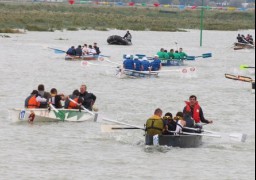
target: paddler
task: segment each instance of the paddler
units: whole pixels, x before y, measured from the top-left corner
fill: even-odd
[[[51,98],[51,94],[50,93],[45,91],[45,88],[43,84],[40,84],[38,87],[38,92],[39,96],[40,96],[48,101],[44,102],[41,102],[40,105],[39,109],[40,108],[47,108],[48,106],[49,99]]]
[[[126,58],[123,63],[123,68],[129,70],[134,70],[134,61],[132,60],[130,55],[128,55],[130,54],[126,55]]]
[[[146,134],[149,135],[153,136],[156,135],[162,135],[162,134],[164,130],[164,123],[161,117],[162,117],[163,112],[162,111],[159,107],[158,109],[156,109],[153,116],[147,120],[146,125]]]
[[[66,99],[65,104],[64,108],[65,106],[65,109],[80,109],[80,107],[83,101],[81,97],[80,98],[80,94],[79,90],[74,90],[71,96],[70,94]],[[77,103],[75,103],[71,101],[70,100],[70,99],[76,102]]]
[[[31,109],[38,108],[39,108],[41,103],[45,103],[48,101],[44,98],[40,97],[38,92],[37,90],[33,90],[30,96],[26,98],[25,103],[25,108]]]
[[[142,71],[150,71],[150,63],[147,59],[147,57],[143,57],[141,63],[142,67]]]
[[[138,57],[139,56],[135,56],[133,60],[134,62],[134,70],[137,71],[141,71],[142,69],[142,64]]]
[[[158,71],[162,69],[162,65],[161,60],[160,60],[158,55],[155,55],[153,61],[152,63],[151,61],[151,71]]]
[[[61,101],[63,101],[65,98],[64,94],[58,94],[57,90],[56,88],[52,88],[50,92],[51,94],[50,102],[55,108],[59,109],[63,107]]]
[[[165,57],[164,47],[163,49],[162,47],[158,53],[157,51],[157,54],[160,59],[164,59]]]
[[[202,108],[200,106],[195,95],[191,95],[189,99],[189,101],[185,101],[186,105],[183,110],[184,116],[185,118],[189,118],[195,121],[196,125],[200,127],[199,123],[201,123],[201,122],[209,124],[210,123],[214,123],[212,122],[214,121],[205,119]]]
[[[183,53],[183,48],[181,48],[180,47],[179,52],[180,57],[182,60],[187,58],[187,55],[184,51]]]
[[[87,87],[84,83],[82,86],[81,84],[80,91],[80,95],[79,95],[82,99],[83,97],[83,100],[82,105],[87,109],[91,111],[92,111],[93,107],[94,104],[96,100],[96,96],[92,93],[88,93],[87,91]]]

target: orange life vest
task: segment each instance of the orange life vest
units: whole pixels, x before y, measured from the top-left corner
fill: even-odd
[[[40,104],[40,102],[37,102],[36,97],[37,96],[31,96],[28,101],[27,108],[31,109],[35,108],[39,108]]]
[[[196,121],[194,122],[199,123],[201,122],[200,115],[200,106],[198,102],[197,101],[193,109],[193,112],[191,112],[191,109],[190,102],[185,101],[186,105],[186,112],[191,113],[192,116],[193,114],[192,118]]]
[[[68,109],[77,109],[77,104],[71,101],[70,100],[68,107]],[[75,98],[73,100],[78,103],[79,97]]]

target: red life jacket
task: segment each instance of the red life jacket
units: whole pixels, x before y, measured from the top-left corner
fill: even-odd
[[[75,102],[70,101],[68,107],[68,109],[77,109],[77,104],[73,103]],[[78,103],[79,97],[75,98],[74,99],[72,98],[74,101]]]
[[[28,101],[27,108],[31,109],[35,108],[39,108],[40,104],[40,102],[37,102],[36,97],[37,96],[31,96],[29,100],[28,98]]]
[[[201,122],[200,115],[200,106],[197,101],[193,109],[193,112],[191,112],[191,109],[190,102],[185,101],[186,105],[186,112],[190,113],[192,113],[190,114],[194,116],[192,118],[196,121],[194,122],[199,123]]]

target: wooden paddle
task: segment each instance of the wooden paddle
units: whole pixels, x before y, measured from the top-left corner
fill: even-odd
[[[253,79],[249,77],[245,76],[239,76],[241,75],[237,76],[230,74],[225,74],[225,77],[229,79],[241,81],[246,82],[253,82]]]
[[[62,112],[58,110],[51,104],[49,104],[49,105],[54,112],[55,112],[56,116],[57,117],[61,119],[63,122],[65,119],[65,113]]]

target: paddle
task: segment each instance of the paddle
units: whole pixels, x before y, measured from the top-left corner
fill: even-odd
[[[201,132],[199,131],[204,132],[214,134],[221,137],[224,136],[228,136],[233,140],[235,140],[241,142],[245,142],[247,137],[247,135],[243,133],[233,133],[229,134],[225,133],[220,133],[206,130],[202,129],[196,128],[183,127],[183,129],[192,130],[196,131],[197,132]]]
[[[138,126],[130,124],[117,121],[105,118],[104,118],[101,120],[114,123],[127,126],[130,127],[139,129],[144,130],[146,129],[143,127]]]
[[[65,113],[62,112],[58,110],[51,104],[49,104],[49,105],[54,112],[55,112],[56,116],[57,117],[61,119],[63,122],[65,119]]]
[[[255,67],[246,65],[240,65],[240,69],[243,70],[251,68],[249,69],[255,69]]]
[[[212,57],[212,53],[205,53],[200,56],[186,56],[188,57],[184,60],[195,60],[195,59],[200,57],[204,58],[208,58]]]
[[[80,106],[81,105],[77,103],[77,102],[70,98],[68,98],[69,100],[70,101],[81,107],[83,110],[92,115],[96,117],[94,117],[94,122],[97,122],[98,114],[99,113],[94,113],[91,111],[87,109],[82,105]]]
[[[58,54],[66,53],[66,51],[54,48],[48,47],[50,49],[54,50],[55,53]]]

